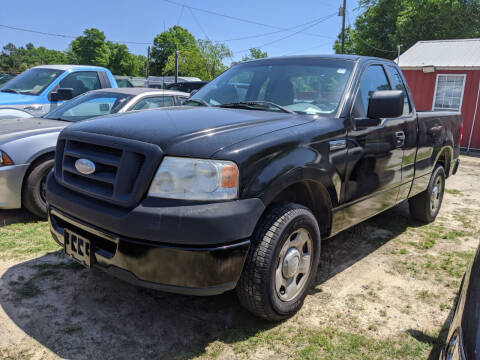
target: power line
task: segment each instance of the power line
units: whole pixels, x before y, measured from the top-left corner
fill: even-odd
[[[180,21],[183,15],[185,7],[182,7],[181,10],[179,17],[176,23],[178,26],[180,23]]]
[[[201,25],[197,18],[192,10],[193,9],[189,9],[189,10],[197,25],[203,33],[206,39],[209,40],[210,40],[204,29]]]
[[[208,13],[208,14],[226,18],[242,22],[251,24],[270,28],[279,30],[288,31],[288,29],[284,28],[255,21],[220,13],[214,11],[201,8],[195,7],[188,5],[172,0],[161,0],[163,1],[178,6],[182,6],[194,10],[201,12]],[[319,36],[316,34],[305,33],[311,36]]]
[[[229,42],[249,39],[261,37],[272,35],[280,33],[287,31],[292,31],[297,28],[310,24],[320,19],[318,18],[308,22],[291,27],[283,30],[279,30],[271,32],[258,34],[228,39],[218,40],[214,42]],[[335,39],[335,37],[328,36],[322,35],[315,35],[322,38],[333,39]]]
[[[262,48],[273,44],[294,36],[300,33],[303,33],[305,29],[306,30],[315,26],[322,22],[323,22],[337,15],[337,13],[336,12],[319,19],[312,24],[309,25],[293,33],[283,37],[263,44],[258,46],[252,46],[252,47],[261,49]],[[241,53],[246,52],[250,50],[250,48],[248,49],[236,51],[233,53]]]
[[[305,49],[294,51],[287,53],[286,53],[280,56],[285,56],[297,54],[302,53],[306,51],[312,50],[318,48],[323,47],[327,45],[331,44],[331,42],[327,42],[314,46],[315,47],[310,47]]]
[[[63,34],[44,32],[28,29],[10,26],[2,24],[0,24],[0,27],[6,28],[12,30],[22,31],[25,32],[38,34],[42,35],[53,36],[64,38],[74,39],[78,37],[78,36],[67,35]],[[153,43],[151,42],[140,42],[126,41],[122,41],[110,40],[110,41],[118,43],[128,44],[145,45],[149,45]]]

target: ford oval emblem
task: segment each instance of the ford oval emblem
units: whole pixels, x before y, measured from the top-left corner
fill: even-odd
[[[76,170],[81,173],[87,175],[93,174],[96,170],[95,164],[91,161],[87,159],[80,159],[76,160],[75,165]]]

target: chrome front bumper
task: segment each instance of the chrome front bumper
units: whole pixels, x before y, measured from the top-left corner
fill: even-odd
[[[25,164],[26,165],[16,165],[10,166],[0,167],[0,209],[16,209],[21,207],[21,198],[22,186],[24,177],[29,165]]]

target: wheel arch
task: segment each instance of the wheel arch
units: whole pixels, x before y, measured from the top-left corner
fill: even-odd
[[[39,164],[49,159],[54,159],[56,153],[52,150],[48,151],[49,150],[46,151],[41,153],[36,155],[36,156],[30,163],[23,177],[22,182],[21,201],[23,201],[23,194],[26,182],[26,180],[35,167]]]
[[[448,145],[444,145],[439,151],[435,160],[433,169],[434,168],[438,165],[436,164],[441,164],[444,168],[446,177],[448,178],[451,172],[451,166],[453,162],[453,148]]]
[[[284,181],[282,185],[275,187],[275,191],[271,191],[263,195],[262,199],[267,209],[272,205],[284,202],[290,202],[305,206],[311,210],[317,220],[321,233],[322,238],[328,237],[331,231],[332,225],[332,208],[333,210],[332,197],[326,185],[319,181],[307,178],[304,179]]]

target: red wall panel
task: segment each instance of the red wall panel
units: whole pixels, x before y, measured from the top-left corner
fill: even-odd
[[[461,111],[464,122],[464,134],[461,147],[467,147],[472,127],[480,81],[480,70],[438,70],[434,73],[424,74],[422,70],[404,70],[403,72],[412,93],[416,109],[419,110],[432,110],[434,93],[435,92],[436,80],[438,74],[466,74],[466,79],[462,107]],[[476,121],[471,143],[472,148],[480,149],[480,103],[476,117]]]

